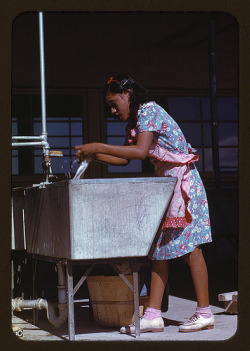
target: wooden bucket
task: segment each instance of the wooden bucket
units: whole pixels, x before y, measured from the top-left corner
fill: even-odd
[[[134,296],[133,292],[119,276],[87,276],[87,283],[94,316],[97,325],[113,327],[119,327],[128,325],[134,322]],[[140,296],[139,301],[139,311],[141,317],[149,302],[149,296]],[[127,275],[126,277],[133,286],[133,279],[132,275]]]

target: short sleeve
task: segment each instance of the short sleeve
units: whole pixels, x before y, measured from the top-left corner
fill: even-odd
[[[138,113],[138,120],[137,125],[139,134],[141,132],[148,131],[159,132],[161,131],[163,119],[161,115],[161,111],[155,103],[150,102],[144,104],[139,108]]]
[[[173,118],[160,106],[156,102],[152,101],[140,106],[138,113],[137,130],[139,133],[149,131],[153,132],[155,140],[157,140],[157,144],[174,152],[188,153],[188,149],[189,147],[183,134],[180,128]]]

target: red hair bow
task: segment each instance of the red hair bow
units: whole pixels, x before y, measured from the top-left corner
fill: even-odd
[[[113,79],[113,77],[109,77],[111,78],[107,81],[107,84],[109,84],[113,81],[118,82],[118,81]]]

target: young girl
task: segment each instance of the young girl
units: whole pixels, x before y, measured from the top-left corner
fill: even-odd
[[[152,261],[150,301],[149,305],[140,321],[140,332],[150,332],[164,331],[164,322],[161,316],[161,304],[163,295],[168,278],[168,260],[182,256],[185,262],[189,265],[197,299],[197,307],[195,312],[188,322],[180,326],[179,331],[188,332],[214,328],[214,318],[209,305],[207,268],[200,245],[212,241],[210,227],[209,213],[205,189],[194,163],[199,159],[194,150],[187,142],[177,123],[172,119],[166,111],[154,102],[147,99],[147,91],[134,80],[126,74],[120,74],[116,78],[111,77],[104,88],[105,97],[114,118],[127,123],[126,132],[126,141],[124,146],[118,146],[99,143],[92,143],[81,145],[75,147],[76,156],[82,159],[90,155],[94,160],[111,165],[127,165],[129,161],[133,159],[142,160],[148,157],[154,166],[156,176],[172,176],[178,178],[173,197],[162,226],[150,250],[149,257]],[[120,333],[135,333],[135,325],[120,328]]]

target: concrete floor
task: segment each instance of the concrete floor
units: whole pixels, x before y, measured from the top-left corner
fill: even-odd
[[[210,306],[215,316],[215,329],[191,333],[179,333],[178,328],[180,323],[187,320],[193,313],[197,302],[169,295],[169,310],[163,314],[165,325],[164,332],[158,333],[144,333],[136,339],[135,336],[120,334],[118,328],[107,328],[98,326],[95,322],[89,318],[88,306],[80,306],[76,307],[76,341],[146,341],[193,341],[198,340],[211,341],[226,340],[230,338],[236,333],[238,316],[225,314],[224,309],[216,306]],[[18,312],[13,315],[13,324],[23,329],[23,335],[22,339],[28,341],[59,341],[68,340],[68,336],[67,323],[57,329],[48,322],[43,310],[38,312],[38,320],[36,324],[33,324],[32,319],[33,314],[31,310],[27,310],[19,313]]]
[[[181,259],[173,260],[169,263],[169,300],[168,311],[162,314],[165,324],[164,332],[158,333],[142,333],[140,337],[136,338],[134,336],[121,334],[119,332],[119,328],[106,328],[98,326],[94,320],[90,318],[89,308],[87,304],[75,303],[75,311],[76,341],[203,341],[221,341],[230,339],[237,332],[238,315],[225,314],[223,302],[218,302],[218,294],[235,291],[238,291],[238,280],[237,253],[235,252],[222,255],[215,250],[209,251],[205,255],[208,267],[210,300],[211,309],[215,316],[215,325],[214,329],[191,333],[181,333],[178,331],[180,323],[188,320],[194,312],[196,307],[195,295],[189,270]],[[23,335],[22,340],[31,341],[68,341],[68,328],[67,323],[58,328],[53,327],[48,321],[44,310],[38,311],[36,313],[38,317],[36,323],[33,322],[33,314],[32,309],[20,312],[14,312],[13,319],[13,324],[23,329]]]

